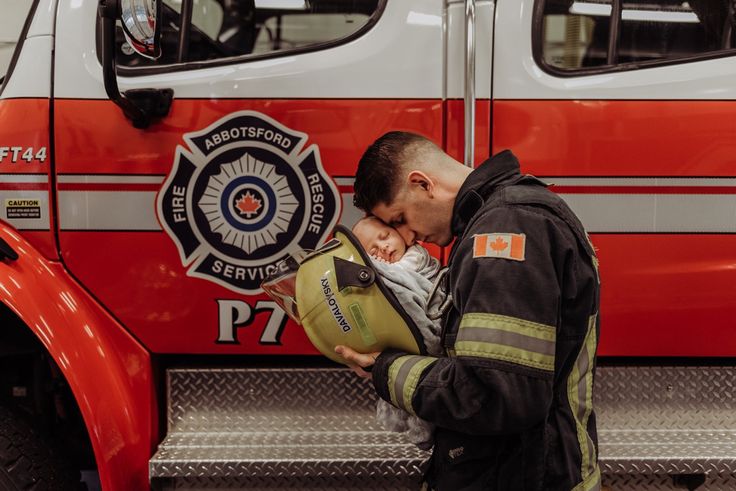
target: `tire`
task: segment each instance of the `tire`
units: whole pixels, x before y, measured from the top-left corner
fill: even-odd
[[[0,491],[79,491],[80,487],[80,473],[53,451],[51,445],[42,439],[25,418],[4,406],[0,406]]]

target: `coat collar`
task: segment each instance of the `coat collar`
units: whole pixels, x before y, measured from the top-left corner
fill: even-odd
[[[486,198],[492,194],[498,187],[520,176],[520,167],[517,159],[510,150],[504,150],[484,162],[469,174],[458,192],[453,209],[452,232],[455,236],[460,236],[471,219],[484,203]]]

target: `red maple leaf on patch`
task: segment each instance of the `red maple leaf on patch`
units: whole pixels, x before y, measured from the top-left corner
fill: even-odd
[[[249,218],[254,214],[260,209],[262,205],[261,201],[254,196],[248,191],[236,202],[236,206],[239,210],[241,214]]]
[[[490,245],[491,249],[497,252],[503,251],[508,245],[508,243],[501,238],[503,237],[497,236],[496,240],[490,243]]]

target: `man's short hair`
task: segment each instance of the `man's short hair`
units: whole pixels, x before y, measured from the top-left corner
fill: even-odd
[[[398,190],[398,185],[403,173],[404,166],[408,160],[423,150],[438,148],[435,144],[423,136],[409,132],[393,131],[383,135],[367,148],[359,162],[354,185],[354,205],[364,211],[370,212],[378,203],[391,204]]]

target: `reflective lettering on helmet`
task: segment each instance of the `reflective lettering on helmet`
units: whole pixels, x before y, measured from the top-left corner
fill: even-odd
[[[336,298],[335,298],[327,276],[322,276],[320,281],[325,300],[331,313],[337,324],[344,333],[349,333],[352,329],[352,327],[342,312]]]

